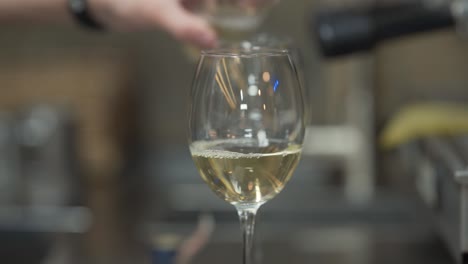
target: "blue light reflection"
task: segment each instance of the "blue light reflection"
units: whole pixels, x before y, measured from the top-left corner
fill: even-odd
[[[279,84],[279,80],[276,80],[273,87],[273,91],[276,92]]]

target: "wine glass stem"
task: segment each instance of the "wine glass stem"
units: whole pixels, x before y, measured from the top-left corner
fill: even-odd
[[[251,208],[247,209],[237,208],[240,220],[241,228],[243,235],[243,264],[254,264],[253,257],[253,247],[254,233],[255,219],[258,208]]]

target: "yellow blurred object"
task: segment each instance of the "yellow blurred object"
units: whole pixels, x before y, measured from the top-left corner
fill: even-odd
[[[453,103],[425,102],[410,105],[404,108],[392,118],[383,131],[379,139],[380,146],[385,149],[389,149],[405,143],[412,140],[424,137],[433,136],[450,136],[464,134],[468,134],[468,106]]]

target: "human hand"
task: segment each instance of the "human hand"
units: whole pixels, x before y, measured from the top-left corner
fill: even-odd
[[[191,43],[202,48],[211,48],[215,46],[217,41],[217,37],[214,30],[207,21],[191,12],[187,7],[200,0],[89,0],[90,7],[96,19],[106,27],[112,30],[123,31],[132,31],[148,29],[156,27],[166,31],[178,40]]]

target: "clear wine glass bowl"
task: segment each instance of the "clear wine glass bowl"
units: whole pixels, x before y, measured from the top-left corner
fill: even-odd
[[[189,138],[190,150],[195,164],[202,178],[216,195],[235,206],[238,211],[244,236],[244,263],[251,263],[251,253],[254,218],[257,210],[262,204],[276,196],[284,187],[291,177],[299,161],[304,134],[304,104],[296,67],[288,50],[282,49],[240,45],[202,52],[195,75],[190,95]]]
[[[242,31],[248,31],[258,27],[263,20],[266,13],[271,7],[280,0],[199,0],[197,1],[193,1],[191,8],[196,10],[200,14],[206,17],[214,26],[218,28]]]

